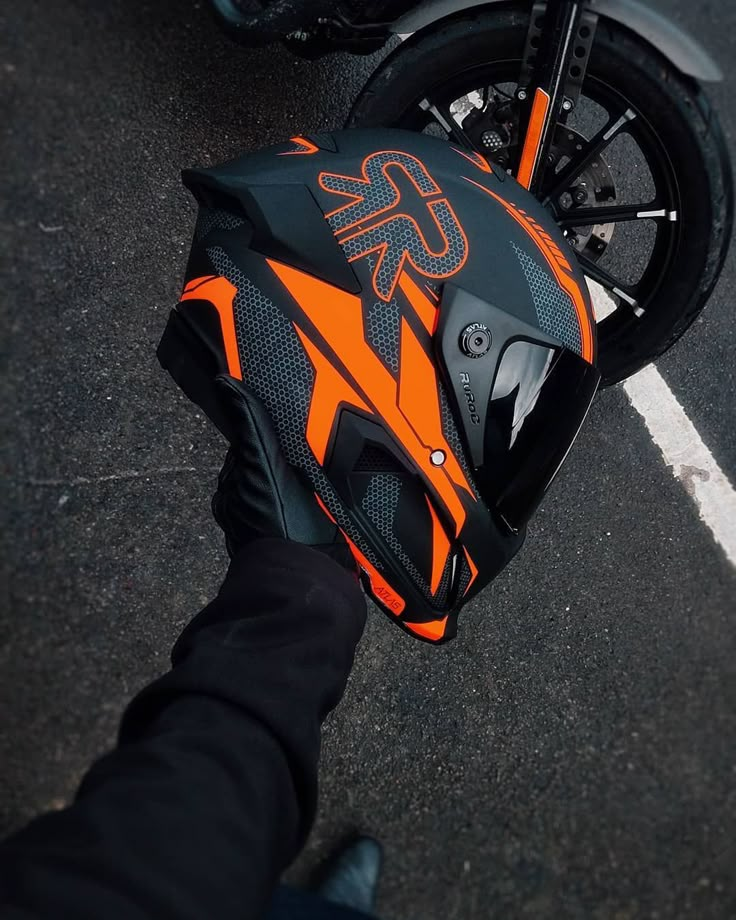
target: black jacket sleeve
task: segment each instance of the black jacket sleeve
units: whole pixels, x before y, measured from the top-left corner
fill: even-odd
[[[38,819],[0,847],[0,916],[71,918],[239,919],[260,917],[281,872],[303,845],[315,812],[321,722],[341,698],[365,621],[365,602],[356,579],[323,554],[295,543],[272,539],[254,542],[235,556],[218,597],[190,623],[173,649],[171,671],[141,692],[123,717],[118,747],[92,767],[82,783],[73,806]]]

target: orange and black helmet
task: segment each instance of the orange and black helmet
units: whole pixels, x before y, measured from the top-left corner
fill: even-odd
[[[527,522],[564,459],[587,412],[600,378],[595,367],[595,328],[585,282],[554,223],[530,194],[482,158],[430,137],[395,131],[357,131],[293,138],[288,144],[249,154],[217,168],[186,170],[184,180],[200,207],[183,293],[169,321],[158,355],[185,392],[228,434],[214,382],[219,373],[245,380],[267,406],[288,461],[307,474],[320,504],[342,529],[363,572],[366,588],[395,622],[416,636],[436,643],[455,635],[457,611],[504,567],[521,546]]]

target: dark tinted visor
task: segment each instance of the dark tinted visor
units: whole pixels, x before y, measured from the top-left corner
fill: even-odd
[[[517,340],[506,347],[499,362],[486,417],[484,455],[488,462],[476,471],[477,482],[484,499],[513,530],[520,530],[533,514],[569,451],[592,402],[600,379],[597,369],[575,354],[561,346]]]

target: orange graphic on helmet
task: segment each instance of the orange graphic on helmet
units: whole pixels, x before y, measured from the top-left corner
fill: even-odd
[[[192,279],[187,283],[181,296],[181,300],[208,300],[215,308],[219,316],[228,370],[229,375],[238,379],[242,379],[242,373],[238,349],[233,308],[233,302],[237,289],[226,277],[210,275]]]
[[[443,433],[436,372],[435,367],[406,321],[401,324],[401,373],[398,381],[384,366],[365,338],[360,298],[275,260],[266,261],[328,345],[349,368],[357,388],[350,387],[337,369],[331,385],[316,387],[312,395],[308,425],[315,435],[310,445],[317,459],[324,458],[323,448],[334,424],[339,406],[345,403],[357,405],[378,416],[433,486],[455,528],[454,536],[459,534],[467,518],[461,495],[475,502],[475,494]],[[308,352],[318,375],[326,373],[327,360],[311,342]],[[441,451],[445,459],[441,466],[435,466],[430,458],[433,451]],[[297,328],[303,343],[306,336]]]

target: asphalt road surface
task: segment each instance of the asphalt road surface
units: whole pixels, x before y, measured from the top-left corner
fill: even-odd
[[[227,560],[208,506],[224,445],[158,367],[153,351],[180,286],[195,210],[178,179],[181,166],[211,163],[298,132],[339,126],[371,63],[335,56],[310,65],[279,49],[241,50],[220,35],[200,2],[4,2],[0,20],[2,304],[3,603],[0,615],[0,806],[3,831],[67,800],[88,763],[111,744],[122,707],[134,692],[166,667],[169,647],[182,626],[216,591]],[[303,880],[336,840],[357,828],[377,834],[387,846],[387,865],[378,908],[385,918],[723,918],[736,916],[736,575],[619,387],[602,394],[558,484],[548,497],[520,557],[464,614],[458,639],[439,651],[409,639],[373,610],[344,702],[326,726],[319,823],[290,877]],[[736,350],[731,323],[736,264],[732,255],[704,317],[658,367],[731,481],[736,481],[736,428],[733,405]],[[733,66],[736,7],[711,0],[663,6],[697,33],[726,68]],[[731,145],[736,137],[736,77],[730,69],[726,83],[712,91]]]

